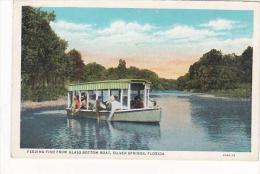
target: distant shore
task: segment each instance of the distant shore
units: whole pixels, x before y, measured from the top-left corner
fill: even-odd
[[[232,89],[222,90],[212,90],[208,92],[207,93],[207,94],[217,96],[215,97],[231,98],[240,98],[247,99],[251,98],[251,89],[247,88],[246,89],[240,88],[236,89]]]
[[[205,92],[200,90],[194,89],[196,90],[182,90],[188,92],[189,92],[196,95],[202,95],[200,96],[211,98],[209,97],[226,98],[240,98],[247,99],[251,98],[251,87],[246,87],[248,88],[238,88],[234,89],[216,90],[210,90]]]
[[[239,97],[235,96],[237,97],[231,96],[219,96],[214,94],[208,93],[192,93],[193,96],[195,96],[203,98],[209,98],[210,100],[210,98],[214,99],[212,98],[218,99],[233,100],[238,100],[238,99],[240,100],[247,101],[251,100],[251,97]]]
[[[205,98],[214,98],[227,99],[231,97],[229,97],[217,96],[213,94],[205,93],[192,93],[192,95]]]
[[[54,107],[52,108],[60,107],[64,107],[62,106],[66,107],[67,102],[65,98],[60,98],[56,100],[52,100],[39,102],[25,101],[21,103],[21,106],[22,110],[34,109],[49,108]]]

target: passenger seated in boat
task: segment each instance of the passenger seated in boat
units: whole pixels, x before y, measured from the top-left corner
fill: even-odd
[[[119,102],[119,96],[115,95],[114,98],[115,100]]]
[[[83,96],[81,102],[81,108],[83,109],[87,109],[87,100],[86,96]]]
[[[111,103],[112,102],[108,101],[104,104],[106,105],[106,109],[107,111],[111,111]]]
[[[143,101],[142,101],[140,96],[135,96],[134,100],[132,101],[131,102],[131,108],[136,108],[134,109],[140,108],[144,108],[144,104]]]
[[[80,107],[79,96],[77,95],[78,96],[74,96],[72,106],[72,112],[75,113],[78,111],[79,111]]]
[[[114,96],[114,99],[115,101],[119,101],[119,97],[118,96]]]
[[[121,103],[115,100],[115,98],[113,95],[110,97],[111,109],[108,119],[108,120],[112,120],[111,119],[115,111],[121,109]]]
[[[94,95],[90,96],[89,103],[89,108],[90,110],[94,110],[96,103],[95,99],[96,97],[95,93]]]

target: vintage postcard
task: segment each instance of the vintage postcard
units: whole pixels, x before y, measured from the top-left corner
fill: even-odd
[[[75,158],[136,159],[248,160],[258,160],[259,148],[259,56],[259,16],[259,2],[241,2],[157,1],[124,1],[120,2],[106,1],[81,1],[15,0],[14,4],[12,114],[12,158]]]

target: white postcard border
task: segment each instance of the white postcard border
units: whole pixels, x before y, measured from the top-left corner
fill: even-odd
[[[37,1],[29,0],[14,0],[13,47],[12,84],[12,95],[11,138],[11,156],[19,158],[71,158],[120,159],[162,159],[195,160],[258,160],[259,150],[259,125],[260,107],[259,97],[260,65],[259,57],[260,43],[260,37],[259,33],[260,29],[259,24],[260,18],[260,7],[258,2],[244,2],[196,1],[113,1],[70,1],[56,0],[58,1],[42,0]],[[251,147],[251,152],[208,152],[200,151],[196,152],[192,151],[151,151],[107,150],[67,149],[20,149],[20,98],[21,90],[20,91],[21,67],[21,7],[26,5],[38,7],[44,6],[59,7],[89,7],[112,8],[138,8],[183,9],[223,9],[246,10],[254,10],[254,22],[253,45],[253,72],[252,95]],[[92,151],[99,154],[89,154],[89,151]],[[138,152],[139,154],[132,155],[133,152]],[[59,153],[59,151],[64,151],[64,153]],[[56,152],[50,153],[51,150]],[[102,151],[105,154],[101,154]]]

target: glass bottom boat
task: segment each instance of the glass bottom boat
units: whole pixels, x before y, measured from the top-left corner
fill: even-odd
[[[69,118],[83,117],[104,120],[112,121],[129,122],[145,122],[149,123],[156,122],[160,122],[161,118],[161,108],[155,104],[157,103],[151,100],[149,95],[150,93],[150,82],[140,79],[122,79],[118,80],[112,80],[92,82],[73,84],[69,85],[68,92],[68,105],[66,109]],[[74,105],[72,101],[78,98],[80,106],[79,108],[73,109]]]

